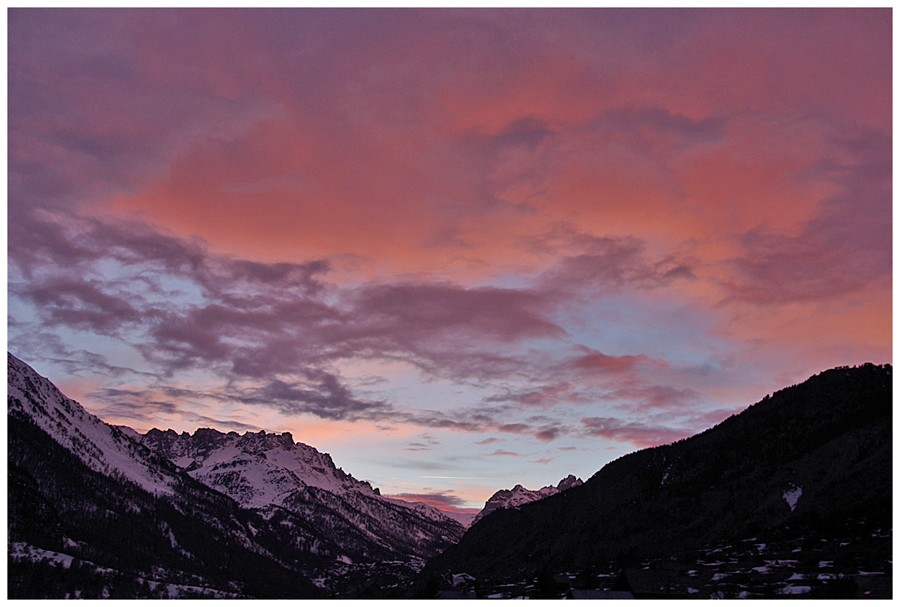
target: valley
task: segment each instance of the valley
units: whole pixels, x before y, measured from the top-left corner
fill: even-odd
[[[636,451],[606,465],[585,482],[572,476],[536,491],[519,486],[497,491],[468,530],[431,506],[384,497],[378,489],[335,466],[331,457],[285,433],[152,430],[144,434],[103,423],[10,353],[8,357],[9,494],[9,576],[11,598],[623,598],[890,598],[892,576],[891,367],[870,365],[832,369],[776,393],[701,434],[672,444]]]

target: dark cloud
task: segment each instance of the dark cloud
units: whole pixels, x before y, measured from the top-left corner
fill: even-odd
[[[403,493],[387,495],[386,497],[398,498],[405,501],[426,503],[441,508],[456,508],[465,506],[466,502],[465,500],[447,491],[440,492],[418,493]]]
[[[159,389],[170,399],[213,400],[271,407],[286,414],[308,413],[326,419],[369,420],[381,423],[410,423],[438,429],[530,435],[541,441],[551,441],[571,431],[553,419],[522,422],[516,416],[526,408],[589,403],[594,397],[574,387],[566,373],[625,374],[658,362],[641,355],[614,356],[576,345],[577,356],[556,366],[524,347],[530,340],[571,338],[552,317],[570,294],[587,288],[582,281],[640,284],[666,281],[659,262],[648,263],[638,239],[597,238],[563,226],[546,238],[557,247],[590,251],[583,255],[571,254],[529,288],[469,287],[437,281],[372,282],[348,289],[327,283],[331,265],[326,259],[299,263],[267,263],[212,253],[202,241],[177,237],[140,222],[87,219],[59,213],[32,216],[53,234],[16,261],[19,272],[36,276],[10,292],[35,304],[51,325],[120,335],[143,355]],[[431,376],[474,384],[495,392],[483,401],[501,407],[448,411],[401,411],[395,404],[359,395],[335,370],[335,364],[347,359],[403,361]],[[192,370],[210,371],[224,380],[217,389],[175,388],[170,378]],[[656,403],[666,393],[625,394],[617,396]],[[599,256],[601,267],[588,268],[587,257]],[[127,373],[100,360],[109,373]],[[65,256],[69,265],[56,265],[55,259]],[[110,271],[116,279],[103,281],[101,277]]]
[[[148,390],[132,390],[117,388],[101,388],[103,389],[91,393],[88,395],[94,398],[108,399],[113,398],[120,398],[125,397],[133,399],[146,399],[150,393]]]
[[[85,373],[104,375],[111,377],[120,378],[124,376],[133,376],[144,381],[160,379],[157,374],[119,365],[114,365],[103,355],[82,349],[76,350],[71,350],[66,347],[58,335],[51,333],[40,331],[19,336],[10,341],[10,348],[21,345],[26,351],[40,353],[40,359],[59,365],[70,375],[78,375]]]
[[[644,355],[610,355],[585,347],[578,348],[584,353],[565,364],[581,372],[605,374],[616,374],[631,371],[639,364],[655,362]]]
[[[216,309],[222,309],[217,306],[213,310],[209,307],[189,311],[187,315],[181,315],[177,313],[169,313],[148,331],[151,341],[139,346],[146,359],[166,365],[168,371],[184,369],[196,365],[207,365],[228,359],[233,351],[223,340],[224,335],[217,325],[197,322],[202,318],[214,318]]]
[[[256,378],[271,378],[281,373],[300,374],[305,383],[278,378],[261,387],[230,391],[245,402],[266,403],[287,412],[309,412],[330,419],[354,418],[362,411],[385,407],[381,404],[357,400],[339,379],[316,366],[330,342],[325,334],[311,349],[301,337],[318,323],[339,318],[340,314],[314,297],[324,289],[319,277],[329,270],[328,262],[318,260],[303,264],[254,262],[210,253],[202,243],[177,238],[135,222],[107,222],[97,219],[72,221],[66,229],[54,218],[43,218],[55,236],[32,248],[19,268],[30,273],[40,267],[45,277],[22,284],[12,291],[16,296],[32,301],[49,324],[111,335],[127,329],[129,340],[162,375],[192,368],[215,369]],[[54,261],[62,256],[81,270],[76,273],[101,275],[101,264],[119,263],[116,281],[72,278],[66,263],[58,265]],[[183,288],[195,290],[184,298],[174,298],[160,285],[167,280],[180,280]],[[76,248],[65,244],[76,240],[87,244]],[[186,302],[199,298],[207,303],[195,305]]]
[[[105,415],[113,415],[135,420],[137,427],[146,424],[146,420],[153,417],[156,412],[161,411],[165,414],[179,414],[179,418],[187,422],[198,424],[198,427],[210,427],[226,431],[247,432],[257,432],[263,429],[257,426],[233,420],[223,419],[197,414],[175,404],[159,401],[143,401],[139,403],[112,403],[104,407],[101,412]]]
[[[410,442],[403,450],[410,451],[428,451],[432,450],[432,446],[424,443],[418,442]]]
[[[647,289],[663,286],[678,278],[693,278],[694,274],[689,261],[668,257],[656,260],[647,260],[644,251],[645,246],[642,241],[631,237],[605,237],[598,239],[586,252],[562,258],[545,276],[545,280],[549,285],[572,292],[601,287],[623,287],[627,285]]]
[[[224,420],[196,414],[190,413],[186,415],[186,419],[217,429],[226,428],[239,432],[257,432],[264,429],[257,426],[231,420]]]
[[[431,375],[476,384],[480,384],[503,378],[511,378],[526,379],[535,377],[539,372],[539,368],[527,355],[505,352],[490,352],[491,345],[482,350],[477,344],[444,344],[438,340],[432,343],[421,344],[407,352],[398,352],[396,356],[385,356],[411,363]]]
[[[386,417],[397,421],[427,427],[480,433],[526,435],[530,435],[539,440],[548,442],[570,432],[571,428],[558,424],[551,416],[534,416],[527,418],[527,422],[508,422],[509,415],[501,412],[497,414],[478,409],[461,409],[438,412],[434,411],[407,412],[394,409],[383,413]],[[492,435],[475,443],[481,445],[489,445],[505,440]]]
[[[712,428],[731,416],[739,413],[746,407],[739,407],[730,409],[718,409],[707,411],[702,411],[690,416],[687,426],[700,429]]]
[[[89,394],[93,403],[100,403],[96,413],[104,415],[110,415],[120,418],[132,419],[139,423],[160,414],[165,415],[171,415],[183,412],[182,408],[172,402],[154,400],[149,394],[135,393],[116,394],[118,390],[104,390]]]
[[[303,382],[289,382],[277,379],[271,380],[261,387],[245,389],[231,397],[245,403],[271,406],[289,415],[303,413],[309,413],[325,419],[390,419],[391,405],[380,401],[366,401],[354,397],[352,391],[343,384],[339,378],[332,374],[316,370],[307,370],[308,379]]]
[[[16,226],[8,232],[8,254],[10,265],[20,270],[26,278],[31,279],[37,270],[44,269],[48,266],[62,270],[76,268],[81,264],[94,261],[98,258],[88,239],[74,238],[68,216],[49,212],[41,209],[19,208],[10,206],[8,219],[10,226]]]
[[[497,429],[498,431],[506,433],[521,434],[530,432],[533,429],[528,424],[518,423],[506,423],[498,426]]]
[[[549,231],[522,239],[523,246],[535,253],[546,255],[549,251],[559,256],[559,260],[541,276],[540,288],[559,297],[571,297],[576,294],[593,293],[597,288],[616,289],[627,287],[643,289],[653,289],[667,285],[675,280],[696,278],[694,272],[695,260],[672,255],[652,258],[647,255],[645,241],[635,237],[615,236],[596,236],[579,230],[570,224],[558,222]]]
[[[873,283],[890,281],[892,268],[892,192],[890,136],[870,133],[838,141],[848,160],[841,164],[830,160],[819,164],[814,171],[817,176],[834,180],[841,192],[821,202],[812,218],[789,231],[775,230],[763,225],[745,232],[736,239],[742,254],[730,260],[731,276],[725,281],[730,301],[741,301],[763,306],[831,299],[863,288]]]
[[[641,448],[670,443],[691,435],[694,431],[645,424],[607,417],[586,417],[581,420],[584,432],[588,435],[615,441],[622,441],[629,442]]]
[[[631,381],[627,383],[611,388],[603,397],[605,400],[618,402],[633,410],[644,411],[661,411],[674,412],[687,409],[693,404],[700,400],[700,394],[693,389]]]
[[[465,413],[432,411],[418,412],[398,411],[396,410],[385,416],[395,421],[402,423],[410,423],[428,428],[472,432],[480,432],[490,426],[481,421],[475,421],[468,419]]]
[[[350,390],[335,376],[324,373],[303,382],[290,383],[279,380],[272,380],[260,386],[226,385],[223,389],[201,390],[179,387],[161,383],[145,391],[125,391],[114,388],[93,392],[90,396],[109,410],[123,415],[132,410],[138,410],[146,403],[149,408],[162,407],[168,413],[175,412],[166,401],[155,400],[155,390],[177,402],[186,403],[207,401],[220,402],[233,402],[270,407],[289,415],[303,413],[311,414],[325,419],[368,420],[391,420],[399,418],[389,405],[379,401],[367,401],[354,398]],[[181,407],[177,410],[187,417],[200,418]],[[121,397],[130,397],[126,402]],[[141,417],[137,414],[128,417]]]
[[[591,127],[601,132],[621,134],[629,138],[634,146],[647,145],[665,148],[657,152],[665,156],[680,152],[691,146],[718,142],[724,139],[723,128],[726,124],[726,120],[720,117],[713,117],[697,120],[688,116],[677,114],[664,107],[648,107],[644,108],[617,108],[606,112],[593,121]]]
[[[486,445],[491,444],[498,442],[502,442],[503,439],[502,439],[495,437],[490,437],[476,442],[476,444],[482,445]]]
[[[472,244],[464,239],[459,228],[452,226],[444,226],[432,230],[422,244],[426,248],[443,248],[466,249],[471,248]]]
[[[262,378],[343,358],[368,358],[406,361],[438,376],[486,378],[523,372],[523,359],[493,347],[536,338],[562,338],[566,333],[544,313],[545,295],[528,289],[468,288],[450,283],[373,283],[348,291],[329,290],[329,300],[323,298],[330,263],[322,259],[300,264],[255,262],[210,253],[202,242],[177,238],[138,222],[41,218],[54,237],[12,259],[23,273],[37,268],[63,270],[67,264],[79,267],[78,274],[100,276],[100,264],[117,264],[121,289],[94,279],[77,282],[64,274],[53,275],[22,289],[19,295],[44,305],[44,313],[52,322],[108,332],[126,323],[142,322],[133,341],[148,360],[170,373],[190,368],[230,364],[233,374]],[[87,243],[77,249],[69,246],[74,241]]]
[[[98,262],[118,262],[124,268],[132,268],[135,275],[146,275],[149,269],[164,270],[168,276],[185,279],[212,299],[219,300],[251,296],[255,293],[267,295],[276,290],[285,296],[317,294],[323,287],[320,277],[331,268],[327,260],[315,260],[305,263],[265,263],[211,253],[204,242],[196,238],[179,237],[144,222],[83,217],[68,211],[46,211],[39,208],[19,211],[16,217],[22,228],[11,235],[9,251],[10,261],[27,276],[31,276],[35,268],[54,269],[79,268],[83,274],[94,271]]]
[[[540,385],[532,389],[519,390],[515,391],[507,389],[500,393],[485,398],[484,403],[507,403],[511,406],[524,407],[551,408],[561,403],[573,403],[584,402],[585,396],[583,392],[576,390],[574,386],[566,381],[561,383]]]
[[[149,360],[171,372],[191,368],[230,363],[232,373],[261,378],[342,358],[368,358],[406,361],[436,376],[485,379],[515,375],[534,377],[535,367],[513,349],[500,347],[534,339],[564,339],[568,335],[550,316],[568,290],[580,287],[574,283],[558,292],[556,280],[565,275],[577,282],[585,278],[576,255],[563,262],[551,283],[529,288],[465,287],[451,283],[425,282],[373,283],[350,290],[335,290],[323,281],[331,266],[325,259],[302,263],[265,263],[212,254],[201,241],[175,237],[138,222],[52,217],[44,217],[32,216],[54,236],[12,259],[24,271],[37,267],[62,269],[55,260],[62,258],[89,271],[102,263],[117,262],[123,285],[131,278],[132,292],[116,291],[94,280],[79,283],[60,275],[48,278],[21,295],[50,305],[45,313],[58,323],[71,323],[107,331],[128,322],[143,321],[144,336],[135,343]],[[643,249],[637,240],[598,239],[578,233],[565,236],[579,245],[603,250],[604,266],[608,279],[622,280],[623,267]],[[86,244],[74,249],[75,241]],[[321,296],[329,288],[328,300]]]
[[[204,283],[204,269],[211,259],[203,242],[198,239],[191,239],[178,237],[144,223],[133,221],[93,219],[86,222],[82,229],[87,231],[85,239],[91,243],[90,255],[96,259],[111,257],[125,264],[136,264],[164,269],[176,275],[185,275],[195,279],[200,283]]]
[[[436,440],[432,435],[428,434],[419,434],[419,440],[408,443],[404,450],[413,451],[428,451],[432,450],[434,446],[440,445],[440,441]]]
[[[559,427],[547,427],[539,430],[535,433],[535,437],[543,441],[548,442],[554,440],[559,436],[562,431]]]
[[[123,324],[136,322],[142,318],[139,310],[126,301],[124,297],[107,293],[98,282],[90,280],[79,280],[62,276],[58,276],[14,287],[15,294],[32,301],[51,324],[65,325],[73,328],[105,334],[115,333]]]
[[[400,459],[393,460],[379,463],[393,467],[397,467],[432,472],[441,472],[454,471],[455,467],[446,461],[429,461],[421,459],[410,460]]]
[[[526,290],[506,289],[491,287],[467,288],[448,283],[373,284],[358,291],[352,302],[354,313],[368,319],[369,330],[385,337],[394,336],[397,340],[414,344],[419,341],[435,339],[458,340],[469,340],[476,336],[481,340],[508,342],[529,338],[559,338],[566,334],[562,328],[545,318],[541,312],[541,298]]]
[[[498,449],[487,455],[490,456],[513,457],[519,457],[520,455],[519,453],[507,450],[502,450]]]
[[[509,123],[503,130],[494,137],[494,142],[500,146],[521,146],[533,148],[554,134],[554,130],[548,122],[534,117],[523,117]]]
[[[467,526],[477,514],[480,509],[464,507],[467,501],[448,491],[430,491],[432,492],[404,493],[386,495],[386,497],[414,503],[424,503],[434,507]]]

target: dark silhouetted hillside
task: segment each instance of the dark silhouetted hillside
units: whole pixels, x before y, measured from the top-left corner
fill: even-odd
[[[504,580],[531,579],[541,571],[577,571],[616,561],[627,567],[640,559],[682,554],[726,540],[754,537],[776,541],[809,533],[825,538],[852,523],[891,529],[891,419],[892,389],[891,366],[865,365],[853,368],[838,368],[821,373],[800,384],[780,391],[705,432],[673,444],[634,452],[605,466],[583,485],[516,509],[498,511],[469,528],[460,543],[430,561],[423,572],[423,583],[432,585],[445,572],[465,572],[480,579]]]

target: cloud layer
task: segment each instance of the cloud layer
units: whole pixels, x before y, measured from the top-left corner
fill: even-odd
[[[549,476],[526,484],[540,487],[566,475],[586,444],[598,466],[614,452],[664,442],[695,432],[773,390],[830,366],[891,358],[891,21],[888,9],[840,10],[82,10],[11,9],[9,17],[9,342],[16,354],[70,380],[70,387],[110,418],[137,425],[213,424],[238,429],[297,423],[335,442],[325,425],[382,437],[383,461],[466,450],[513,476],[539,460]],[[434,436],[414,451],[407,437],[423,431]],[[476,459],[457,462],[486,477]]]

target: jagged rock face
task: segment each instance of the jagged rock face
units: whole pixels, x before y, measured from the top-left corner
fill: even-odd
[[[582,480],[573,475],[569,475],[554,486],[550,485],[536,490],[530,490],[518,484],[511,490],[499,490],[487,500],[484,507],[472,521],[473,525],[494,511],[504,509],[517,508],[583,484]]]
[[[411,504],[383,497],[367,482],[358,480],[336,467],[330,456],[302,443],[296,443],[290,433],[224,433],[203,427],[192,434],[152,429],[141,439],[141,443],[186,470],[191,477],[233,498],[244,507],[266,511],[268,516],[286,516],[281,510],[327,529],[338,529],[346,539],[341,557],[356,560],[360,558],[391,559],[423,559],[434,555],[460,539],[464,527],[426,504]],[[361,537],[351,540],[354,533]]]

